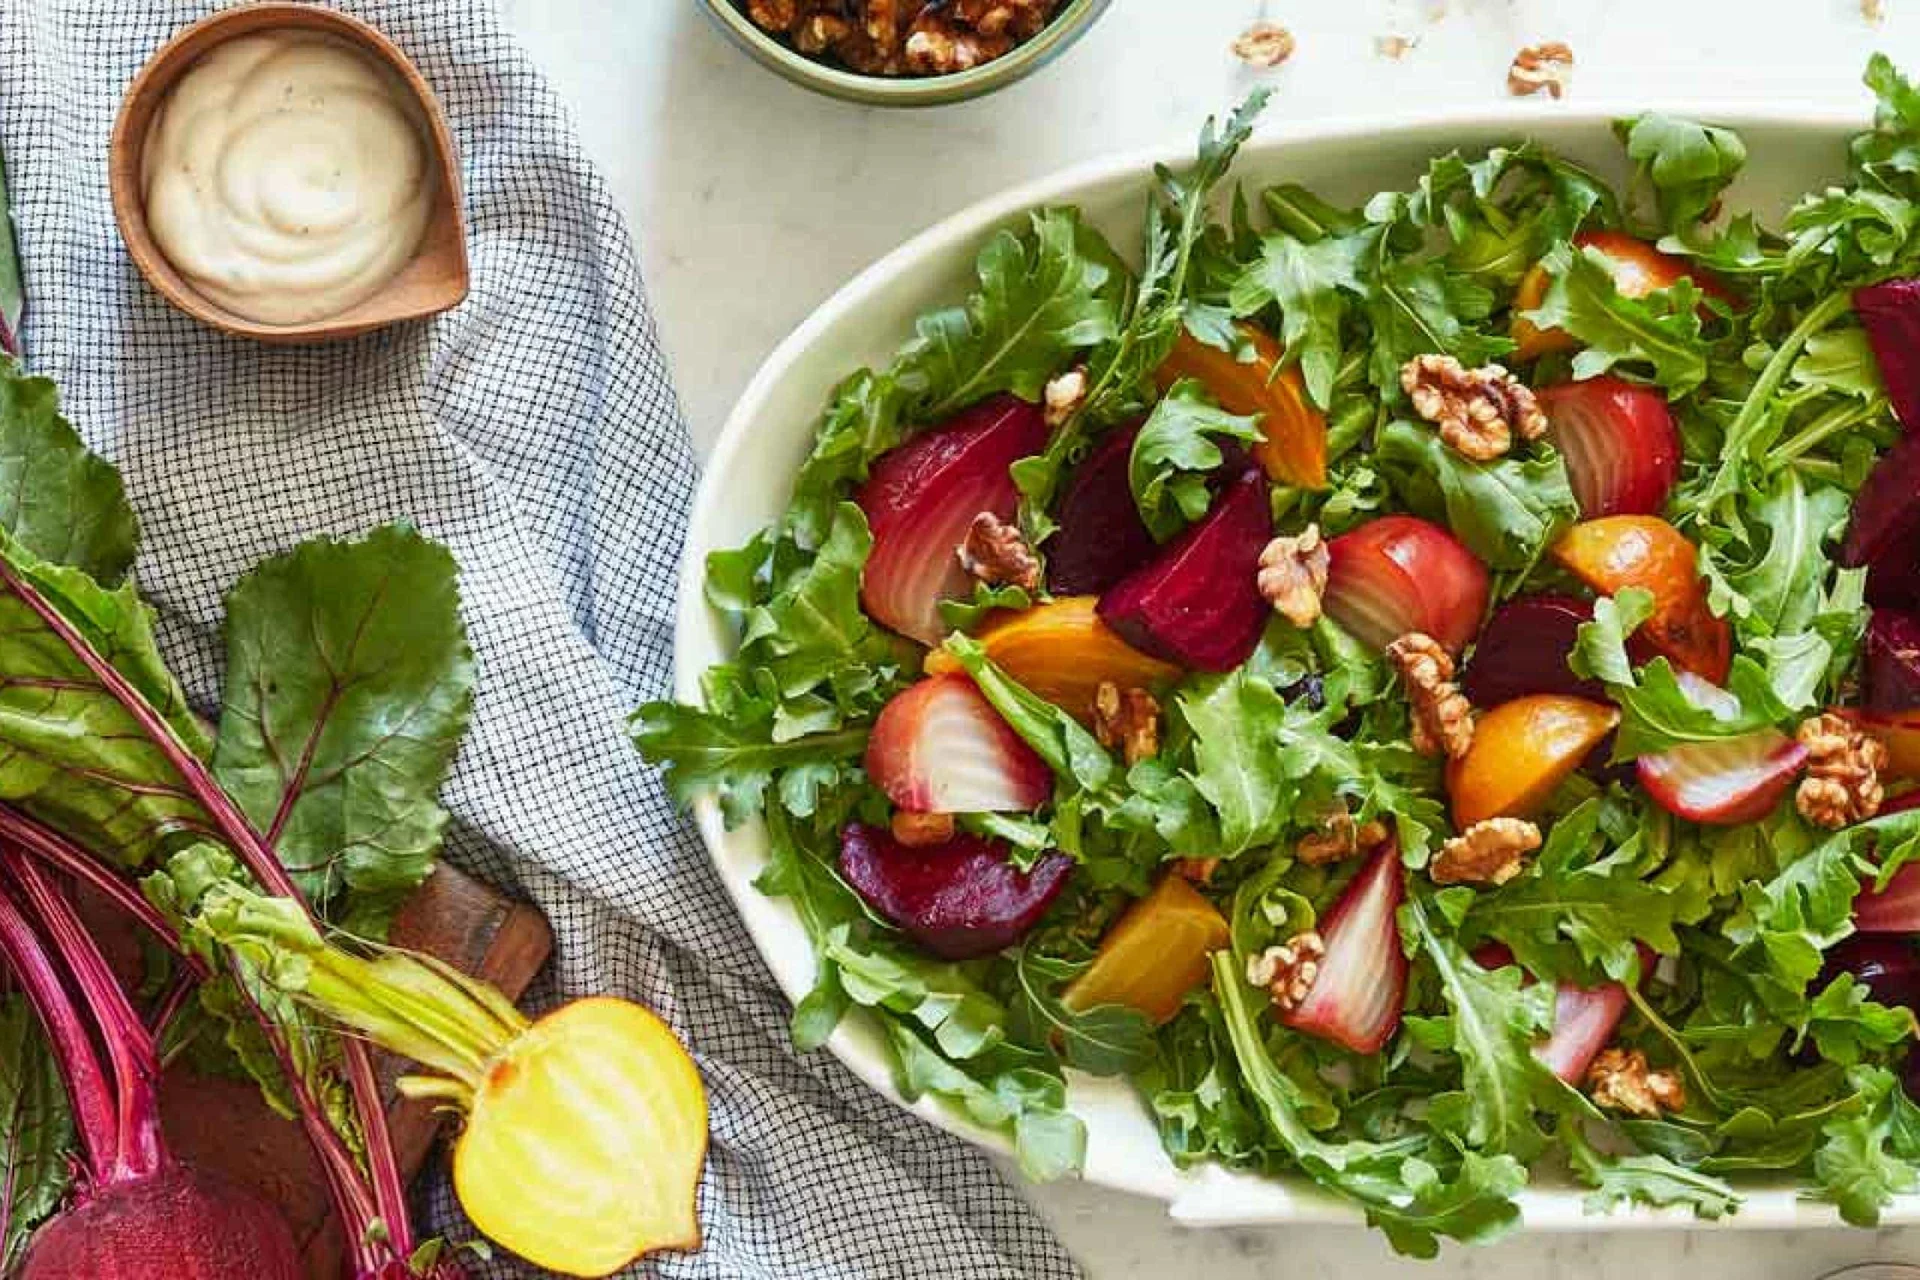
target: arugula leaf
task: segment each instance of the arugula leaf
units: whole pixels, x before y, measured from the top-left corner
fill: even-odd
[[[1583,349],[1573,358],[1574,377],[1589,378],[1622,364],[1645,366],[1673,400],[1683,398],[1707,380],[1710,353],[1702,338],[1698,312],[1699,290],[1686,280],[1641,298],[1628,298],[1617,291],[1609,259],[1597,249],[1559,245],[1542,260],[1552,280],[1539,307],[1522,314],[1541,329],[1560,328],[1581,341]]]
[[[30,1007],[21,995],[0,996],[0,1189],[0,1272],[11,1273],[35,1227],[58,1208],[71,1182],[72,1124],[60,1076]]]
[[[1717,1220],[1737,1211],[1743,1198],[1722,1179],[1686,1166],[1659,1154],[1603,1154],[1582,1136],[1578,1126],[1566,1126],[1559,1134],[1567,1149],[1571,1170],[1580,1181],[1594,1189],[1584,1204],[1589,1213],[1605,1213],[1622,1203],[1656,1207],[1687,1206],[1702,1220]]]
[[[1109,247],[1085,226],[1076,210],[1047,207],[1032,214],[1027,236],[998,231],[979,252],[975,266],[979,287],[963,305],[930,313],[917,321],[915,337],[901,350],[890,375],[911,400],[910,418],[933,422],[995,392],[1008,391],[1028,401],[1037,401],[1048,379],[1062,368],[1074,353],[1115,339],[1119,324],[1118,299],[1113,286],[1121,273]]]
[[[1290,709],[1274,687],[1244,670],[1198,680],[1181,693],[1177,705],[1183,721],[1193,733],[1194,772],[1189,777],[1219,820],[1218,856],[1231,857],[1260,844],[1272,843],[1288,827],[1293,789],[1288,763],[1298,763],[1298,749],[1305,743],[1293,742],[1295,760],[1292,762],[1282,753]]]
[[[1540,853],[1522,875],[1488,893],[1477,895],[1459,930],[1464,940],[1495,938],[1507,945],[1521,966],[1538,977],[1586,982],[1595,967],[1617,981],[1630,981],[1638,970],[1637,944],[1643,942],[1668,956],[1681,950],[1674,928],[1678,903],[1672,891],[1642,878],[1632,857],[1620,854],[1594,859],[1591,854],[1600,826],[1602,802],[1591,798],[1556,820]]]
[[[1859,1068],[1850,1078],[1861,1091],[1863,1105],[1830,1121],[1822,1131],[1823,1141],[1813,1157],[1812,1172],[1825,1197],[1836,1205],[1843,1219],[1854,1226],[1877,1226],[1881,1210],[1894,1196],[1920,1189],[1920,1173],[1913,1162],[1920,1154],[1911,1146],[1919,1119],[1891,1072],[1878,1068]]]
[[[1366,296],[1359,269],[1376,251],[1379,228],[1368,228],[1349,235],[1329,235],[1305,241],[1284,232],[1268,236],[1262,242],[1260,257],[1246,266],[1230,290],[1231,307],[1236,316],[1254,315],[1270,305],[1278,305],[1282,318],[1279,336],[1284,350],[1296,355],[1310,399],[1321,408],[1330,407],[1342,348],[1340,333],[1350,299]]]
[[[108,587],[119,584],[133,560],[138,536],[136,517],[126,500],[120,475],[112,465],[87,450],[70,424],[60,415],[57,390],[49,379],[25,376],[10,366],[0,370],[0,523],[26,550],[51,563],[75,566]],[[11,238],[0,207],[0,316],[5,313]],[[5,319],[17,322],[17,309]]]
[[[1491,314],[1495,300],[1492,292],[1468,277],[1453,275],[1439,258],[1420,261],[1385,256],[1386,239],[1381,240],[1364,309],[1372,327],[1370,378],[1391,402],[1404,397],[1399,385],[1400,370],[1411,358],[1435,352],[1454,356],[1467,366],[1478,366],[1503,355],[1513,347],[1510,339],[1486,333],[1479,324]]]
[[[1912,1042],[1920,1032],[1912,1010],[1904,1006],[1891,1007],[1873,1001],[1867,988],[1849,974],[1842,973],[1813,999],[1807,1011],[1807,1028],[1823,1060],[1846,1066],[1856,1065],[1869,1054],[1882,1055]]]
[[[1651,592],[1639,587],[1628,587],[1611,596],[1601,596],[1594,601],[1592,621],[1581,624],[1577,630],[1575,648],[1569,658],[1569,668],[1582,679],[1598,679],[1611,685],[1632,685],[1635,681],[1633,665],[1626,649],[1626,641],[1653,614],[1654,600]]]
[[[1129,484],[1143,521],[1156,540],[1164,542],[1206,513],[1212,498],[1206,476],[1225,461],[1216,439],[1229,439],[1251,444],[1261,440],[1258,415],[1240,416],[1222,410],[1199,380],[1185,377],[1172,386],[1154,408],[1133,441],[1129,458]]]
[[[1475,555],[1494,570],[1529,571],[1552,542],[1579,517],[1579,512],[1562,459],[1550,449],[1527,461],[1510,456],[1478,463],[1445,446],[1434,431],[1397,419],[1378,433],[1374,458],[1409,508],[1450,528]]]
[[[456,565],[449,551],[406,526],[388,525],[355,542],[311,541],[263,563],[241,579],[227,597],[227,690],[213,755],[214,775],[282,859],[318,910],[346,896],[350,932],[379,937],[389,914],[429,872],[449,819],[437,796],[469,720],[475,665],[458,612]]]
[[[1002,610],[1018,612],[1030,608],[1034,601],[1026,590],[1016,585],[1008,584],[995,586],[975,581],[973,595],[968,599],[946,599],[939,602],[937,607],[943,625],[953,631],[972,632],[994,613]]]
[[[1876,94],[1876,111],[1872,130],[1855,138],[1849,147],[1853,164],[1860,170],[1880,175],[1910,175],[1920,171],[1920,90],[1896,68],[1885,54],[1876,52],[1869,60],[1863,81]]]
[[[1152,1024],[1141,1010],[1120,1004],[1099,1005],[1077,1012],[1064,1006],[1058,992],[1089,965],[1041,954],[1030,945],[1022,945],[1011,959],[1015,994],[1010,1004],[1012,1030],[1021,1042],[1055,1046],[1069,1066],[1100,1076],[1126,1076],[1144,1070],[1157,1053]]]
[[[1431,1114],[1434,1125],[1475,1149],[1490,1154],[1510,1154],[1524,1163],[1546,1147],[1547,1138],[1535,1113],[1535,1100],[1552,1077],[1533,1054],[1533,1044],[1552,1034],[1554,990],[1545,982],[1523,987],[1524,973],[1513,965],[1487,971],[1474,962],[1454,939],[1443,937],[1432,927],[1422,902],[1413,897],[1401,908],[1401,928],[1410,945],[1426,955],[1450,1014],[1425,1020],[1428,1029],[1444,1038],[1464,1069],[1460,1091],[1432,1098]]]
[[[1637,684],[1608,686],[1620,710],[1621,718],[1613,755],[1615,761],[1625,761],[1683,744],[1726,740],[1774,726],[1790,718],[1793,711],[1780,701],[1765,670],[1744,654],[1734,658],[1726,688],[1736,706],[1709,706],[1690,697],[1667,658],[1661,657],[1639,669]]]
[[[839,507],[855,485],[867,478],[872,462],[904,440],[907,393],[891,374],[862,369],[848,376],[835,389],[817,427],[812,449],[796,475],[792,501],[781,528],[803,548],[817,548],[829,537]]]
[[[1614,129],[1623,142],[1628,156],[1653,185],[1663,228],[1683,242],[1717,203],[1721,194],[1744,166],[1747,153],[1743,142],[1735,131],[1652,112],[1615,122]]]

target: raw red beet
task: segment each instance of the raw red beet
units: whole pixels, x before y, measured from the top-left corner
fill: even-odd
[[[1907,434],[1876,462],[1855,498],[1852,517],[1838,558],[1844,567],[1869,567],[1867,599],[1874,606],[1901,609],[1920,607],[1920,434]]]
[[[975,518],[984,511],[1010,521],[1016,512],[1019,497],[1008,471],[1014,461],[1042,451],[1049,433],[1041,409],[1010,395],[997,395],[966,409],[944,425],[922,433],[880,458],[856,497],[874,538],[862,578],[862,602],[868,614],[889,628],[931,646],[947,634],[936,607],[941,600],[968,595],[971,583],[955,554]]]
[[[1397,925],[1397,912],[1405,896],[1405,875],[1397,839],[1383,842],[1341,894],[1317,928],[1327,950],[1307,998],[1280,1018],[1289,1027],[1339,1044],[1359,1054],[1377,1054],[1391,1039],[1402,1021],[1408,966]]]
[[[1609,700],[1604,683],[1575,676],[1567,664],[1581,625],[1592,620],[1592,604],[1569,596],[1544,593],[1513,598],[1494,613],[1481,634],[1461,680],[1464,693],[1479,706],[1489,707],[1532,694],[1560,694],[1601,702]]]
[[[1036,808],[1051,795],[1053,775],[1046,763],[999,715],[965,674],[945,674],[925,678],[892,698],[881,711],[869,739],[864,761],[867,773],[899,808],[918,813],[1018,812]]]
[[[1548,439],[1561,453],[1584,520],[1618,514],[1659,514],[1679,474],[1680,452],[1678,435],[1665,397],[1657,391],[1610,375],[1552,385],[1539,391],[1539,400],[1551,423]]]
[[[1327,615],[1363,643],[1379,651],[1407,632],[1424,632],[1457,656],[1474,637],[1487,604],[1490,583],[1486,567],[1446,529],[1419,518],[1395,515],[1375,519],[1329,541],[1329,582],[1323,602]]]
[[[1908,432],[1920,427],[1920,279],[1910,278],[1888,281],[1858,289],[1853,293],[1853,304],[1874,351],[1897,419]]]
[[[1029,872],[1018,872],[1009,861],[1005,843],[962,833],[939,845],[920,847],[901,846],[886,830],[854,822],[841,832],[840,870],[848,882],[875,911],[930,952],[945,959],[962,960],[995,953],[1018,941],[1035,925],[1064,886],[1074,862],[1058,852],[1044,854]]]
[[[1161,549],[1154,559],[1114,585],[1098,602],[1098,615],[1133,648],[1189,668],[1230,672],[1253,653],[1271,611],[1256,586],[1259,556],[1272,534],[1267,481],[1261,473],[1249,471],[1238,476],[1218,495],[1209,514]]]
[[[1920,708],[1920,620],[1908,613],[1886,609],[1874,609],[1865,637],[1865,707],[1877,713],[1895,713]]]
[[[291,1234],[274,1209],[249,1191],[175,1163],[150,1177],[109,1187],[96,1196],[85,1197],[35,1235],[18,1280],[296,1280],[305,1273]]]
[[[1875,891],[1872,879],[1864,884],[1853,905],[1853,926],[1861,934],[1889,934],[1920,935],[1920,863],[1908,863],[1899,868],[1889,881],[1884,891]],[[1920,807],[1920,787],[1886,799],[1879,812],[1880,817]]]
[[[1139,425],[1117,428],[1105,436],[1078,467],[1064,493],[1058,512],[1059,531],[1045,544],[1050,590],[1057,595],[1098,595],[1153,557],[1159,547],[1140,516],[1129,482],[1130,453]]]
[[[1885,1005],[1920,1008],[1920,953],[1909,939],[1884,936],[1857,936],[1844,939],[1826,953],[1822,969],[1812,986],[1813,993],[1822,990],[1842,974],[1850,975],[1866,988],[1870,999]]]

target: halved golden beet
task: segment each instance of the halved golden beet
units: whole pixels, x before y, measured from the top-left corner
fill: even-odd
[[[1151,893],[1133,904],[1104,937],[1092,964],[1065,990],[1062,1003],[1075,1012],[1106,1004],[1127,1005],[1144,1013],[1157,1025],[1174,1017],[1187,993],[1206,980],[1210,953],[1229,944],[1229,924],[1220,911],[1180,875],[1167,873]]]
[[[1734,301],[1716,281],[1694,267],[1687,259],[1668,254],[1647,242],[1621,232],[1600,230],[1581,232],[1572,239],[1576,249],[1593,248],[1605,255],[1611,264],[1615,289],[1622,297],[1641,298],[1658,290],[1670,288],[1684,277],[1692,276],[1705,292],[1730,302]],[[1516,361],[1530,360],[1547,353],[1574,350],[1580,344],[1569,332],[1556,328],[1542,330],[1522,314],[1541,306],[1552,280],[1543,264],[1535,263],[1520,280],[1511,307],[1510,335],[1517,344],[1510,358]]]
[[[1447,777],[1454,824],[1459,830],[1493,817],[1527,817],[1537,810],[1618,723],[1619,711],[1607,705],[1565,695],[1541,694],[1512,700],[1479,717],[1467,755],[1448,764]]]
[[[1645,589],[1653,597],[1653,613],[1632,636],[1633,644],[1667,657],[1674,666],[1717,685],[1725,683],[1731,662],[1731,635],[1728,623],[1711,612],[1695,545],[1664,519],[1647,515],[1617,515],[1575,524],[1551,547],[1553,557],[1595,591],[1609,596],[1629,587]]]
[[[585,1277],[609,1276],[645,1252],[696,1247],[701,1238],[694,1193],[706,1147],[707,1111],[704,1087],[694,1064],[663,1022],[639,1005],[610,998],[588,998],[563,1007],[524,1030],[488,1067],[472,1097],[466,1124],[454,1147],[453,1176],[460,1203],[482,1234],[550,1270]]]
[[[1232,353],[1204,344],[1183,330],[1155,375],[1163,391],[1181,378],[1198,379],[1224,410],[1239,415],[1259,414],[1263,438],[1252,450],[1271,481],[1318,490],[1326,486],[1327,425],[1324,415],[1310,403],[1297,365],[1280,368],[1285,354],[1279,343],[1263,331],[1244,323],[1236,326],[1256,354],[1251,362],[1241,362]]]
[[[976,638],[989,659],[1026,688],[1084,722],[1091,723],[1097,690],[1104,681],[1122,688],[1150,688],[1174,682],[1181,674],[1179,667],[1142,653],[1126,644],[1096,613],[1097,596],[1064,597],[994,620]],[[928,654],[924,670],[931,676],[962,671],[961,664],[943,649]]]
[[[1888,753],[1888,764],[1883,776],[1888,780],[1920,779],[1920,710],[1884,712],[1844,709],[1838,713],[1854,722],[1862,731],[1884,744]]]

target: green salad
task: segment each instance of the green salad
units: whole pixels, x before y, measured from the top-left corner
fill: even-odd
[[[1920,322],[1920,89],[1875,57],[1876,120],[1776,227],[1722,199],[1747,157],[1736,132],[1651,112],[1615,125],[1633,178],[1622,190],[1533,142],[1436,157],[1410,184],[1349,209],[1293,184],[1249,190],[1228,175],[1264,97],[1205,129],[1190,167],[1155,172],[1136,256],[1124,256],[1073,208],[1042,208],[980,247],[973,293],[921,318],[889,366],[854,371],[833,391],[781,522],[706,563],[706,599],[738,624],[737,656],[703,675],[704,706],[652,703],[636,716],[637,743],[682,802],[712,795],[729,825],[764,820],[772,853],[759,888],[790,903],[815,947],[819,978],[792,1018],[796,1045],[814,1049],[856,1008],[883,1029],[903,1095],[936,1097],[1010,1140],[1031,1177],[1073,1173],[1086,1143],[1066,1090],[1067,1068],[1130,1081],[1173,1160],[1307,1179],[1355,1206],[1408,1254],[1503,1233],[1530,1179],[1580,1183],[1596,1213],[1626,1203],[1737,1213],[1744,1183],[1791,1180],[1859,1225],[1920,1184],[1920,1055],[1910,1055],[1920,994],[1920,740],[1920,443]]]

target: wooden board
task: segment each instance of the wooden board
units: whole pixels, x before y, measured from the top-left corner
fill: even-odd
[[[251,1083],[198,1076],[174,1069],[163,1080],[162,1109],[168,1139],[177,1154],[200,1167],[256,1188],[277,1204],[305,1247],[310,1280],[340,1280],[345,1250],[320,1171],[298,1126],[271,1112]],[[395,919],[393,942],[429,953],[490,982],[517,1001],[547,959],[553,942],[550,928],[537,909],[507,900],[494,890],[446,865],[440,866]],[[427,1105],[394,1098],[388,1115],[402,1169],[410,1178],[423,1167],[441,1130],[443,1120]],[[400,1064],[389,1059],[378,1064],[387,1082],[400,1072]]]

